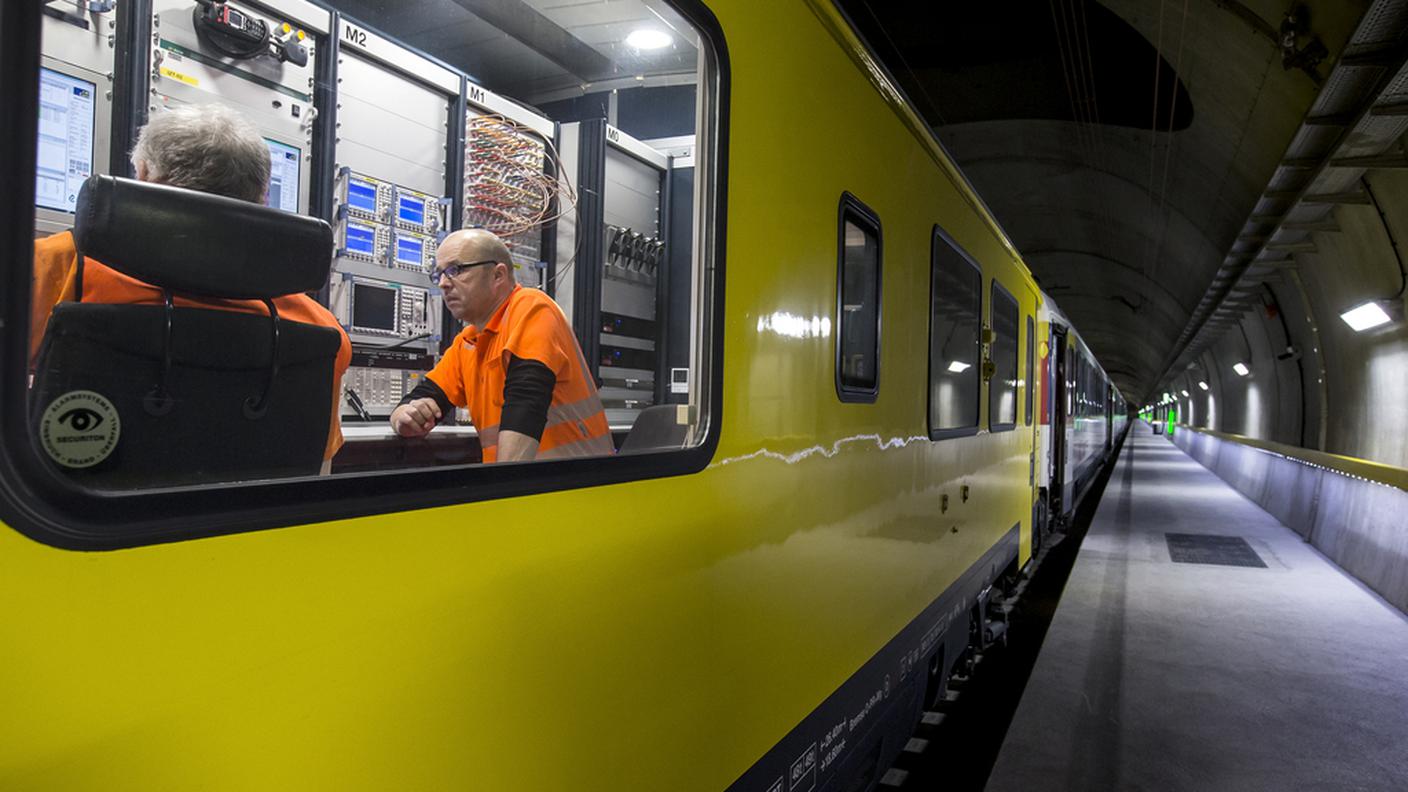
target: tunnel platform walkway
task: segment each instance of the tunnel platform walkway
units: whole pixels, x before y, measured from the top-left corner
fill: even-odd
[[[1133,424],[1079,554],[986,787],[991,790],[1408,790],[1408,618],[1334,565],[1296,534],[1141,422]]]

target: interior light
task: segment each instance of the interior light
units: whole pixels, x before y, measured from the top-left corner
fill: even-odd
[[[1199,381],[1198,384],[1199,388],[1204,391],[1208,391],[1210,386],[1204,381]]]
[[[971,367],[971,364],[958,361],[952,361],[947,368],[948,372],[960,373]]]
[[[1385,324],[1391,321],[1390,317],[1377,302],[1370,301],[1362,304],[1340,315],[1342,320],[1346,322],[1354,331],[1359,332]]]
[[[1232,368],[1239,376],[1247,376],[1249,373],[1249,369],[1243,362],[1236,362]]]
[[[657,29],[647,28],[641,28],[633,31],[626,37],[625,42],[628,46],[640,50],[650,50],[659,49],[669,46],[673,41],[669,34]]]

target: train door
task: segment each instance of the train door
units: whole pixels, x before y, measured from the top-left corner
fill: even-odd
[[[1105,416],[1105,448],[1107,452],[1112,448],[1113,443],[1114,415],[1115,401],[1113,397],[1113,386],[1107,384],[1105,388],[1104,398]]]
[[[1051,479],[1049,487],[1049,496],[1051,500],[1051,514],[1058,519],[1064,512],[1064,497],[1066,477],[1066,433],[1069,417],[1067,391],[1068,387],[1067,376],[1069,358],[1066,340],[1067,328],[1052,321],[1050,348],[1050,381],[1051,425],[1050,429],[1051,447]]]

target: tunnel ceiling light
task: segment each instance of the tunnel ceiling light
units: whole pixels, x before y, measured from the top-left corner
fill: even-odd
[[[958,361],[951,361],[947,368],[948,372],[960,373],[971,367],[971,364]]]
[[[1369,301],[1339,315],[1355,332],[1361,332],[1390,322],[1391,318],[1377,302]]]
[[[1210,390],[1208,384],[1204,381],[1199,381],[1198,386],[1201,390],[1206,391]]]
[[[1243,362],[1236,362],[1232,368],[1239,376],[1247,376],[1249,373],[1249,369]]]
[[[672,42],[672,38],[668,33],[652,28],[640,28],[633,31],[626,37],[625,42],[628,46],[638,50],[654,50],[668,47]]]
[[[1184,397],[1190,397],[1190,394],[1188,390],[1184,389],[1180,391]]]

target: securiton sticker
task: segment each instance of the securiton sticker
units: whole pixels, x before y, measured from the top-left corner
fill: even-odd
[[[165,66],[161,66],[159,70],[160,75],[195,87],[199,87],[199,79],[174,70]]]
[[[103,396],[93,391],[81,390],[67,393],[52,401],[40,417],[40,438],[45,451],[57,464],[70,468],[84,468],[93,466],[105,460],[116,447],[120,433],[120,418],[114,406]]]

